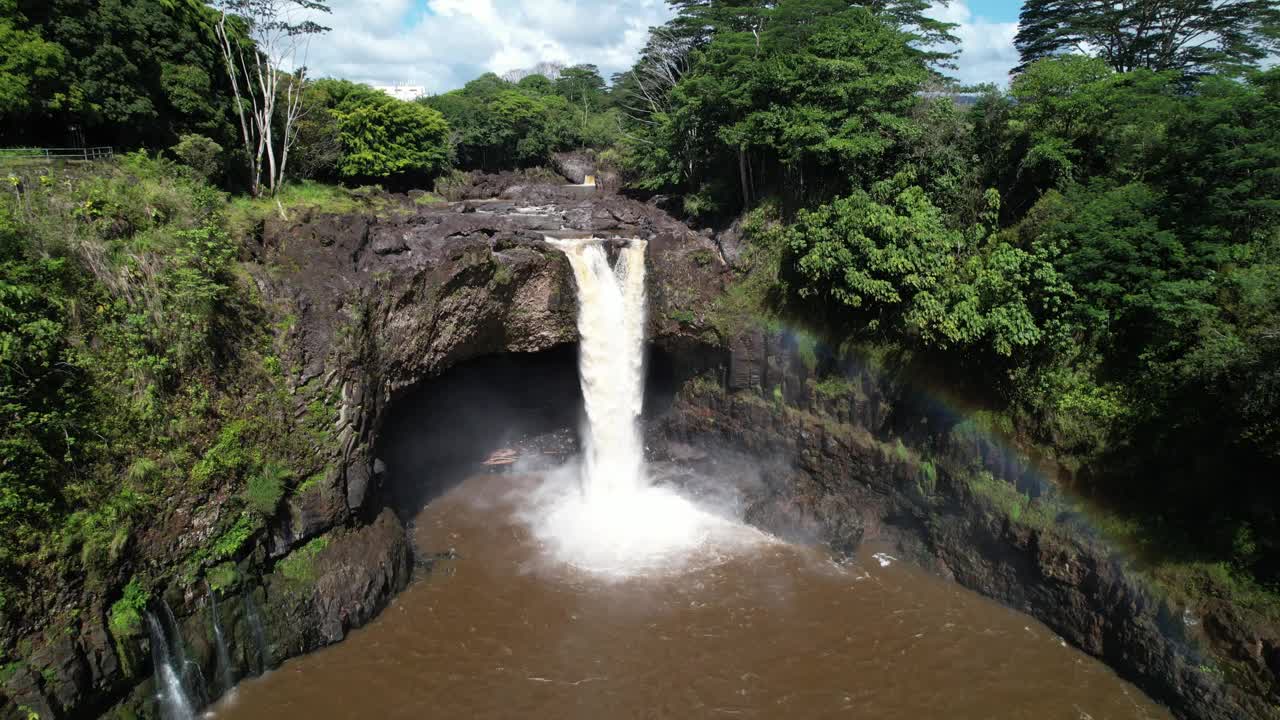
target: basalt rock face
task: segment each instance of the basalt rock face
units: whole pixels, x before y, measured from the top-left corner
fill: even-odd
[[[337,214],[314,211],[269,220],[255,230],[243,258],[263,303],[280,319],[275,345],[296,412],[294,430],[324,437],[318,473],[285,496],[264,530],[256,532],[227,563],[189,561],[213,541],[212,528],[226,523],[222,508],[241,488],[222,487],[192,498],[176,498],[154,525],[139,532],[133,551],[152,577],[168,577],[167,583],[151,587],[150,611],[172,611],[183,648],[199,670],[199,695],[211,700],[226,690],[220,678],[253,676],[292,656],[335,642],[374,616],[410,579],[412,563],[403,525],[384,505],[382,464],[374,455],[386,408],[415,385],[467,360],[488,354],[536,352],[576,341],[576,296],[570,265],[546,235],[647,240],[651,308],[648,333],[656,342],[694,354],[716,352],[700,312],[721,291],[727,269],[716,260],[714,243],[648,205],[586,188],[567,187],[527,174],[469,176],[459,195],[498,200],[426,204],[408,196],[381,195],[370,212]],[[107,627],[113,597],[86,592],[76,627],[35,629],[20,640],[31,651],[0,677],[0,717],[24,718],[29,710],[45,718],[116,716],[154,717],[157,713],[146,632],[118,640]],[[214,618],[227,646],[228,668],[220,667]],[[319,426],[308,419],[323,407]]]
[[[558,153],[552,156],[552,166],[562,175],[571,182],[577,184],[582,184],[589,176],[594,177],[597,184],[602,187],[610,189],[618,187],[619,179],[617,172],[606,167],[602,167],[594,150],[578,150],[567,152]]]
[[[1212,618],[1173,604],[1142,582],[1121,555],[1109,549],[1081,518],[1066,511],[1047,515],[1034,509],[1055,492],[1033,460],[1013,454],[996,439],[956,425],[930,443],[931,457],[926,460],[913,448],[924,444],[909,429],[935,424],[937,418],[915,413],[911,384],[869,364],[846,368],[838,386],[819,385],[791,342],[779,335],[759,331],[736,339],[718,383],[705,378],[687,383],[670,412],[651,429],[650,444],[664,455],[695,463],[755,468],[741,486],[747,521],[780,535],[827,544],[836,555],[846,555],[862,539],[891,547],[894,553],[1043,621],[1066,641],[1099,658],[1182,717],[1209,720],[1274,717],[1274,706],[1254,684],[1244,684],[1204,670],[1223,649]],[[1269,639],[1253,637],[1239,639],[1264,676]],[[717,478],[743,477],[722,471]]]

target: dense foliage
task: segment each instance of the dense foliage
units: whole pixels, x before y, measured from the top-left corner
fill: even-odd
[[[717,222],[756,206],[745,227],[753,245],[774,262],[766,292],[745,280],[773,309],[836,341],[903,348],[924,365],[957,373],[974,400],[1007,418],[1016,437],[1054,449],[1087,492],[1134,513],[1163,550],[1227,563],[1232,572],[1273,581],[1280,575],[1280,488],[1274,481],[1280,450],[1280,97],[1280,71],[1251,68],[1272,45],[1275,8],[1241,1],[1204,6],[1173,1],[1148,7],[1165,19],[1182,7],[1189,25],[1170,28],[1151,22],[1137,35],[1126,25],[1143,22],[1136,5],[1028,3],[1025,13],[1046,13],[1041,24],[1023,23],[1026,65],[1006,92],[991,90],[969,111],[927,92],[937,60],[911,23],[887,10],[819,0],[792,0],[763,4],[706,0],[686,3],[671,25],[656,30],[636,67],[615,81],[616,102],[628,112],[623,157],[633,185],[683,194],[686,213]],[[1074,40],[1107,26],[1117,33],[1116,44],[1088,36],[1081,42],[1100,56],[1072,54]],[[1206,43],[1196,49],[1182,40],[1193,25]]]
[[[419,101],[444,115],[452,131],[452,141],[458,165],[466,169],[498,170],[547,164],[555,152],[587,147],[603,148],[616,139],[618,116],[610,108],[603,81],[594,65],[567,67],[555,81],[539,74],[530,74],[514,84],[491,74],[483,75],[460,89]]]
[[[168,147],[183,133],[199,133],[229,147],[236,137],[231,122],[231,93],[223,75],[213,31],[214,11],[197,0],[0,0],[0,133],[7,145],[64,146],[94,145]]]
[[[1023,5],[1015,43],[1021,55],[1023,67],[1046,57],[1092,48],[1114,69],[1121,72],[1142,69],[1161,71],[1172,70],[1194,74],[1218,71],[1233,72],[1253,65],[1280,49],[1280,7],[1269,0],[1223,0],[1215,3],[1198,0],[1150,0],[1120,2],[1045,0],[1028,0]]]
[[[13,619],[42,608],[34,601],[58,582],[75,582],[96,593],[113,593],[129,578],[123,574],[147,523],[174,501],[220,490],[224,510],[208,545],[195,548],[182,573],[230,558],[266,523],[283,496],[321,469],[330,421],[323,406],[316,410],[315,434],[288,432],[293,414],[273,329],[282,320],[263,305],[238,263],[245,226],[290,209],[295,198],[288,194],[247,207],[207,184],[194,170],[138,153],[86,170],[20,166],[4,170],[5,192],[0,197],[0,607]]]
[[[636,65],[607,84],[593,65],[477,78],[461,89],[409,103],[345,80],[307,80],[285,192],[312,193],[331,206],[346,196],[305,180],[423,185],[448,168],[498,170],[547,164],[557,152],[592,147],[600,164],[617,164],[632,189],[681,197],[686,217],[717,225],[745,216],[749,273],[725,298],[740,313],[754,302],[843,346],[891,348],[961,380],[973,403],[1004,420],[1012,436],[1060,460],[1080,489],[1140,519],[1146,548],[1206,558],[1233,577],[1274,584],[1280,573],[1280,244],[1280,70],[1255,67],[1276,45],[1276,7],[1260,0],[1107,4],[1029,0],[1018,42],[1025,62],[1008,90],[990,89],[972,109],[921,90],[943,88],[953,27],[929,17],[924,0],[680,0],[674,20],[654,30]],[[309,455],[256,419],[276,410],[279,369],[262,309],[237,277],[237,207],[216,189],[242,147],[209,11],[199,0],[0,0],[0,132],[5,144],[149,146],[181,164],[136,154],[97,173],[53,173],[32,165],[0,171],[0,545],[0,605],[31,566],[67,563],[109,569],[147,514],[173,493],[197,492],[218,476],[244,484],[243,513],[210,552],[221,558],[252,532],[299,478]]]
[[[685,207],[695,215],[709,215],[751,204],[755,197],[782,192],[794,201],[832,196],[891,175],[889,162],[911,133],[905,118],[914,103],[913,93],[929,78],[928,57],[913,46],[916,36],[887,22],[885,15],[827,0],[793,0],[759,8],[715,3],[695,8],[692,18],[676,18],[677,28],[694,18],[714,29],[710,38],[697,44],[668,43],[619,82],[619,92],[629,93],[633,125],[626,159],[638,185],[647,187],[682,186],[691,189]]]
[[[332,111],[342,149],[337,168],[343,176],[349,178],[398,176],[410,173],[425,176],[445,169],[449,160],[447,141],[448,126],[439,112],[418,104],[401,101],[379,93],[370,95],[349,97]]]

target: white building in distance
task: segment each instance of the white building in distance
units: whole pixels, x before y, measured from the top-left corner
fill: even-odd
[[[372,85],[373,88],[382,92],[394,98],[404,101],[412,101],[417,99],[426,95],[425,87],[414,85]]]

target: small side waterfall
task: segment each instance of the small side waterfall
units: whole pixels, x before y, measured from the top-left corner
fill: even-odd
[[[151,612],[147,610],[146,615],[155,679],[162,719],[167,720],[194,720],[195,710],[185,690],[179,671],[175,666],[164,627],[158,618]]]
[[[243,596],[246,618],[254,642],[258,665],[257,670],[259,674],[265,673],[270,669],[272,661],[266,639],[266,635],[257,606],[250,592],[246,591]]]
[[[225,638],[217,603],[216,592],[207,584],[211,622],[216,648],[216,655],[218,666],[218,674],[222,692],[228,692],[232,690],[235,681],[231,663],[230,655]]]
[[[181,629],[172,610],[166,601],[162,600],[161,605],[164,611],[172,633],[170,637],[169,650],[171,659],[187,697],[193,702],[197,708],[202,708],[209,704],[207,684],[199,664],[189,659]]]

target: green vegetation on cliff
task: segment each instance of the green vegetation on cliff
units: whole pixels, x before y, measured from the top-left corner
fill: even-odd
[[[1079,489],[1138,528],[1127,539],[1143,546],[1153,561],[1222,567],[1241,583],[1267,588],[1280,581],[1280,494],[1274,481],[1280,451],[1280,71],[1249,67],[1254,50],[1226,48],[1232,62],[1220,67],[1190,57],[1170,64],[1140,52],[1128,66],[1071,53],[1038,60],[1034,50],[1007,92],[989,88],[974,108],[960,109],[945,95],[922,93],[940,56],[900,18],[820,0],[744,4],[714,1],[682,4],[676,20],[655,32],[640,62],[614,90],[652,101],[629,114],[623,158],[631,183],[682,195],[689,215],[726,219],[745,211],[739,280],[712,315],[726,338],[753,322],[792,324],[824,335],[831,347],[897,347],[924,376],[949,377],[946,391],[1005,419],[1009,440],[1043,447],[1069,471]],[[1080,27],[1122,10],[1084,5],[1055,7]],[[1248,19],[1249,42],[1268,47],[1277,24],[1272,14]]]
[[[279,355],[275,316],[284,310],[266,306],[239,262],[247,229],[266,217],[308,202],[308,194],[282,194],[276,202],[228,203],[228,197],[181,166],[138,153],[92,169],[39,167],[6,170],[0,205],[0,410],[4,417],[0,443],[0,602],[12,619],[36,610],[61,586],[84,582],[113,601],[112,631],[132,627],[153,579],[133,565],[141,536],[165,530],[154,522],[171,506],[196,500],[210,510],[209,541],[165,560],[195,581],[208,565],[238,559],[300,479],[322,471],[331,438],[325,433],[290,433],[295,410]],[[355,209],[363,201],[348,195],[341,198]]]

